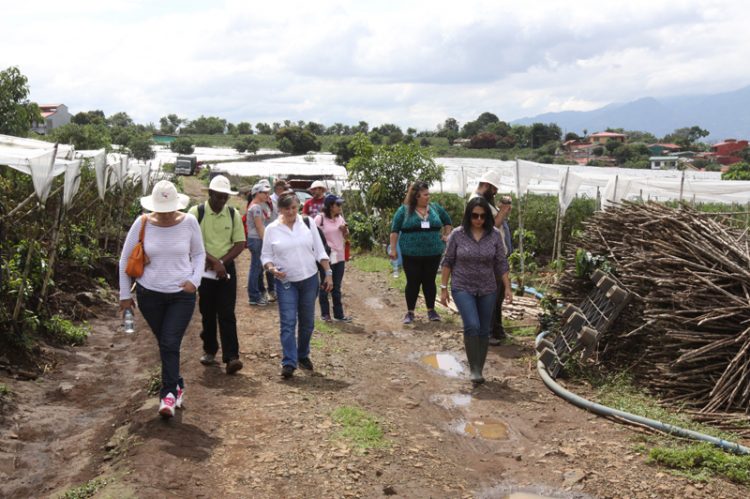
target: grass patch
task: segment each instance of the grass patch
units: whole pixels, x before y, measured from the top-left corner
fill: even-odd
[[[720,475],[734,482],[745,484],[750,483],[750,456],[740,456],[725,452],[707,443],[699,443],[687,446],[675,447],[656,447],[649,452],[648,462],[657,463],[678,471],[683,476],[696,480],[705,481],[711,475]]]
[[[342,429],[335,434],[335,437],[345,439],[349,441],[356,447],[362,450],[366,449],[387,447],[390,443],[385,439],[383,430],[379,422],[376,417],[357,407],[349,406],[343,406],[334,410],[331,415],[334,421],[342,426]]]
[[[161,367],[157,366],[152,369],[149,373],[146,382],[146,387],[148,395],[156,395],[160,393],[161,388],[162,384],[161,375]]]
[[[69,320],[54,314],[51,318],[44,322],[44,326],[49,334],[66,344],[77,346],[83,345],[90,332],[87,323],[77,326]]]
[[[84,499],[92,497],[102,488],[108,484],[108,480],[100,478],[97,478],[77,487],[70,489],[60,496],[60,499]]]
[[[511,337],[535,337],[538,333],[538,327],[535,325],[531,326],[513,322],[512,321],[504,322],[503,327]]]
[[[340,332],[339,330],[332,326],[328,323],[324,321],[316,319],[314,325],[314,330],[324,334],[333,335],[339,334]]]
[[[310,346],[314,349],[318,350],[322,350],[325,346],[325,344],[323,340],[319,338],[315,337],[310,340]]]
[[[357,255],[351,262],[354,267],[365,272],[392,272],[392,267],[388,258],[380,257],[372,255]]]
[[[12,392],[11,390],[6,384],[0,383],[0,398],[10,395]]]

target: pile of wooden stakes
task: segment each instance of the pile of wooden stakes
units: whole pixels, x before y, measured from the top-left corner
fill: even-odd
[[[750,413],[750,254],[747,230],[734,229],[719,219],[686,207],[675,209],[656,204],[625,203],[616,208],[595,214],[587,223],[583,234],[566,249],[567,261],[574,261],[578,247],[606,258],[616,276],[634,296],[616,325],[599,339],[597,354],[601,362],[631,368],[641,383],[662,395],[665,401],[692,407],[706,420],[719,419],[727,411]],[[591,286],[589,279],[578,277],[574,268],[569,268],[560,279],[557,289],[565,302],[578,303]]]

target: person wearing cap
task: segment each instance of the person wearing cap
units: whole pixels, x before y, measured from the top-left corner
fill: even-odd
[[[273,194],[270,195],[270,199],[274,207],[274,211],[277,216],[278,213],[278,200],[280,195],[285,191],[290,189],[290,187],[286,180],[281,179],[277,179],[273,185]]]
[[[157,339],[161,360],[161,380],[159,414],[165,418],[174,416],[175,408],[181,408],[185,391],[184,381],[180,374],[180,352],[181,342],[195,308],[196,291],[201,282],[206,256],[200,228],[196,218],[192,215],[179,212],[188,205],[188,196],[178,193],[173,183],[163,180],[155,184],[151,195],[141,198],[141,206],[152,213],[137,217],[126,236],[119,263],[120,311],[135,310],[133,298],[131,294],[132,279],[125,271],[129,257],[139,240],[142,223],[146,223],[142,242],[147,262],[141,276],[136,279],[136,294],[139,309]]]
[[[345,315],[341,298],[341,290],[345,267],[345,239],[348,235],[348,227],[342,213],[343,198],[333,194],[328,194],[324,199],[324,209],[314,219],[316,224],[322,231],[331,250],[330,255],[330,266],[333,273],[333,289],[330,294],[333,302],[333,321],[351,322],[352,318]],[[328,294],[324,289],[319,292],[319,303],[321,311],[322,320],[331,322]],[[325,275],[321,273],[321,279],[325,279]]]
[[[319,213],[323,211],[324,205],[324,199],[327,188],[326,184],[320,180],[316,180],[310,186],[309,190],[313,197],[304,202],[302,213],[314,219]]]
[[[228,178],[222,175],[216,175],[209,184],[207,201],[190,209],[189,213],[198,218],[206,251],[206,259],[205,272],[199,288],[199,307],[202,318],[202,331],[200,335],[202,340],[204,353],[200,360],[203,365],[213,365],[219,348],[217,337],[217,322],[223,360],[227,374],[233,374],[241,369],[243,365],[239,357],[239,348],[235,310],[237,283],[237,271],[234,260],[243,251],[245,244],[245,237],[241,217],[234,208],[226,206],[230,195],[236,195],[237,191],[232,190]]]
[[[260,258],[262,251],[265,228],[272,220],[272,209],[267,205],[270,189],[268,184],[259,182],[254,185],[251,191],[252,200],[247,210],[247,246],[251,254],[251,261],[247,287],[249,304],[255,306],[268,306],[268,301],[265,296],[262,288],[263,268]]]
[[[500,187],[500,176],[498,172],[488,171],[480,179],[477,188],[470,199],[481,197],[487,201],[492,212],[495,227],[501,232],[505,250],[506,259],[513,252],[511,234],[507,219],[512,208],[510,196],[502,196],[499,207],[495,203],[495,198]],[[496,304],[494,309],[492,321],[492,331],[490,339],[490,345],[498,346],[506,336],[502,323],[502,306],[505,293],[505,285],[503,279],[498,279],[497,286]]]

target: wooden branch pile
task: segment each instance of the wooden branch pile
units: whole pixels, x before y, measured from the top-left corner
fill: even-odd
[[[620,281],[636,296],[615,327],[599,339],[598,352],[600,361],[621,366],[632,366],[641,383],[662,394],[667,402],[684,404],[706,414],[737,410],[750,414],[750,254],[747,234],[687,207],[674,209],[655,204],[624,203],[621,207],[596,214],[589,220],[581,237],[566,248],[568,261],[574,261],[577,247],[607,258]],[[563,273],[557,288],[566,302],[578,303],[591,285],[589,279],[576,277],[574,268]]]

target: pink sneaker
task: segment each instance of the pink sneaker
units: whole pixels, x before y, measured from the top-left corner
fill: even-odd
[[[178,410],[182,408],[184,392],[184,389],[178,386],[177,389],[177,394],[175,406]]]
[[[176,400],[173,394],[169,393],[167,396],[161,399],[158,413],[165,419],[173,417],[175,413]]]

